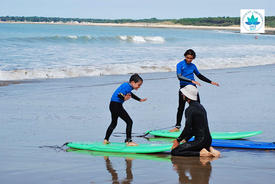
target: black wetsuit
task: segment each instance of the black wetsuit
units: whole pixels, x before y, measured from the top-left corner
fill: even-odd
[[[207,115],[206,111],[203,106],[199,103],[195,101],[191,101],[188,108],[186,109],[185,116],[186,120],[185,127],[181,134],[177,139],[178,143],[184,139],[188,142],[181,144],[176,148],[171,151],[172,156],[173,155],[180,156],[198,156],[200,155],[200,151],[204,148],[208,150],[208,152],[212,142],[212,137],[211,137],[208,125]],[[187,141],[193,136],[195,137],[193,141]]]
[[[140,101],[140,98],[133,94],[131,91],[133,89],[129,83],[124,83],[115,91],[111,99],[111,101],[109,107],[111,114],[112,119],[111,123],[108,128],[106,132],[105,139],[108,141],[113,131],[117,125],[118,117],[119,117],[125,121],[126,123],[126,138],[125,142],[129,142],[133,141],[131,139],[132,126],[133,122],[132,120],[126,111],[123,106],[124,100],[125,94],[126,96],[129,92],[131,94],[131,98],[136,99],[134,100]]]

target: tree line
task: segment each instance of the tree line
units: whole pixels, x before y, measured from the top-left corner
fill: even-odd
[[[145,19],[140,19],[136,20],[132,19],[103,19],[81,18],[72,18],[50,17],[42,17],[34,16],[30,17],[18,16],[1,16],[0,21],[7,22],[38,22],[55,23],[59,22],[66,23],[74,22],[81,23],[171,23],[184,25],[207,26],[236,26],[240,25],[240,18],[238,17],[214,17],[194,18],[171,19],[159,19],[155,18]],[[275,27],[275,16],[266,16],[265,19],[265,25],[269,27]]]

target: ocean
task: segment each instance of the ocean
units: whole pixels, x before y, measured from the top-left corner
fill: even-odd
[[[113,27],[91,26],[67,25],[33,24],[0,24],[0,80],[48,79],[49,78],[64,78],[123,74],[136,73],[141,73],[164,72],[175,71],[175,66],[179,61],[183,59],[185,50],[192,48],[197,53],[197,57],[193,62],[201,69],[214,69],[231,68],[271,64],[275,63],[275,35],[259,35],[257,40],[254,35],[246,34],[241,34],[237,32],[231,31],[176,29],[124,27]]]

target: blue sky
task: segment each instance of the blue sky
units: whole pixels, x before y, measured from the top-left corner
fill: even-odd
[[[178,18],[201,17],[230,16],[239,16],[240,12],[240,9],[248,9],[252,8],[257,9],[265,9],[266,16],[275,16],[275,0],[197,0],[0,0],[0,16],[36,16],[59,17],[97,18],[113,19],[124,18],[138,19],[145,18],[150,18],[154,17],[163,19],[168,18]]]

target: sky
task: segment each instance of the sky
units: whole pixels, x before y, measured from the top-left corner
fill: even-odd
[[[240,9],[265,9],[265,16],[275,16],[275,0],[0,0],[0,16],[32,16],[55,17],[78,18],[88,18],[111,19],[129,18],[132,19],[155,18],[162,19],[171,19],[205,17],[210,17],[225,16],[236,17],[240,16]]]

